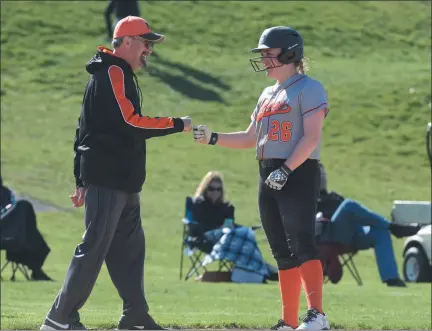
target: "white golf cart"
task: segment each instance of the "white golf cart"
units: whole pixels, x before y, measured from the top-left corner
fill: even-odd
[[[396,200],[393,205],[392,216],[392,221],[396,223],[403,224],[417,223],[424,226],[414,235],[407,238],[404,244],[403,255],[404,259],[403,268],[404,279],[409,282],[428,282],[432,280],[432,275],[431,232],[432,228],[431,221],[431,201],[404,201]],[[426,145],[429,159],[432,168],[431,135],[431,131],[432,123],[428,123],[426,137]]]

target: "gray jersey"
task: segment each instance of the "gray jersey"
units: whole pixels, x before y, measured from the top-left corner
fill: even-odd
[[[303,119],[308,116],[323,109],[326,109],[326,116],[328,111],[327,95],[321,83],[303,74],[297,74],[278,86],[267,87],[262,93],[259,99],[251,118],[255,125],[257,137],[256,154],[256,159],[269,159],[273,158],[286,159],[291,155],[299,141],[303,136]],[[320,141],[315,149],[312,153],[309,158],[316,159],[320,159]]]

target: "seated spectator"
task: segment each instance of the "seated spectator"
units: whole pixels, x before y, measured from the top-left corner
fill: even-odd
[[[48,246],[37,228],[35,211],[31,203],[26,200],[19,200],[17,201],[12,191],[7,187],[3,185],[2,179],[0,176],[1,192],[1,212],[0,216],[1,242],[1,249],[6,250],[6,256],[7,260],[25,265],[32,271],[31,275],[31,279],[37,281],[47,281],[52,280],[41,268],[50,250]]]
[[[202,233],[214,229],[223,227],[224,224],[234,225],[234,206],[229,201],[225,201],[225,194],[223,184],[223,179],[220,173],[216,172],[209,172],[202,180],[197,189],[194,196],[194,203],[195,205],[192,211],[188,211],[191,219],[199,223]]]
[[[187,210],[186,218],[193,223],[189,225],[189,234],[191,237],[191,244],[209,255],[208,259],[211,263],[211,256],[232,261],[237,266],[261,273],[265,273],[266,279],[274,280],[277,279],[277,269],[264,262],[256,241],[252,228],[240,225],[235,222],[235,208],[229,201],[225,200],[224,184],[222,175],[218,172],[211,171],[206,174],[199,185],[193,198],[193,206]]]
[[[406,286],[399,276],[390,234],[401,237],[414,235],[421,228],[417,225],[403,225],[392,223],[380,215],[373,212],[354,200],[347,199],[335,192],[328,192],[325,170],[321,166],[321,179],[322,181],[320,195],[317,208],[318,213],[317,218],[318,223],[316,227],[318,243],[336,243],[350,246],[359,250],[365,250],[371,248],[375,249],[376,260],[381,280],[389,286]]]

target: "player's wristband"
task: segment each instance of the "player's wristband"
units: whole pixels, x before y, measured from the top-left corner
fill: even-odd
[[[282,166],[280,168],[283,173],[288,176],[293,172],[291,169],[284,164],[282,164]]]
[[[218,134],[216,132],[212,132],[211,135],[210,139],[208,144],[213,145],[215,145],[217,143],[218,139]]]

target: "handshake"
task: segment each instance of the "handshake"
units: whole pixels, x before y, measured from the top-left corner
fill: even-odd
[[[198,125],[200,126],[194,125],[192,127],[192,119],[188,116],[184,117],[181,117],[184,123],[184,132],[189,132],[193,129],[194,141],[201,144],[215,144],[217,140],[217,134],[213,132],[211,132],[209,128],[205,125]]]

